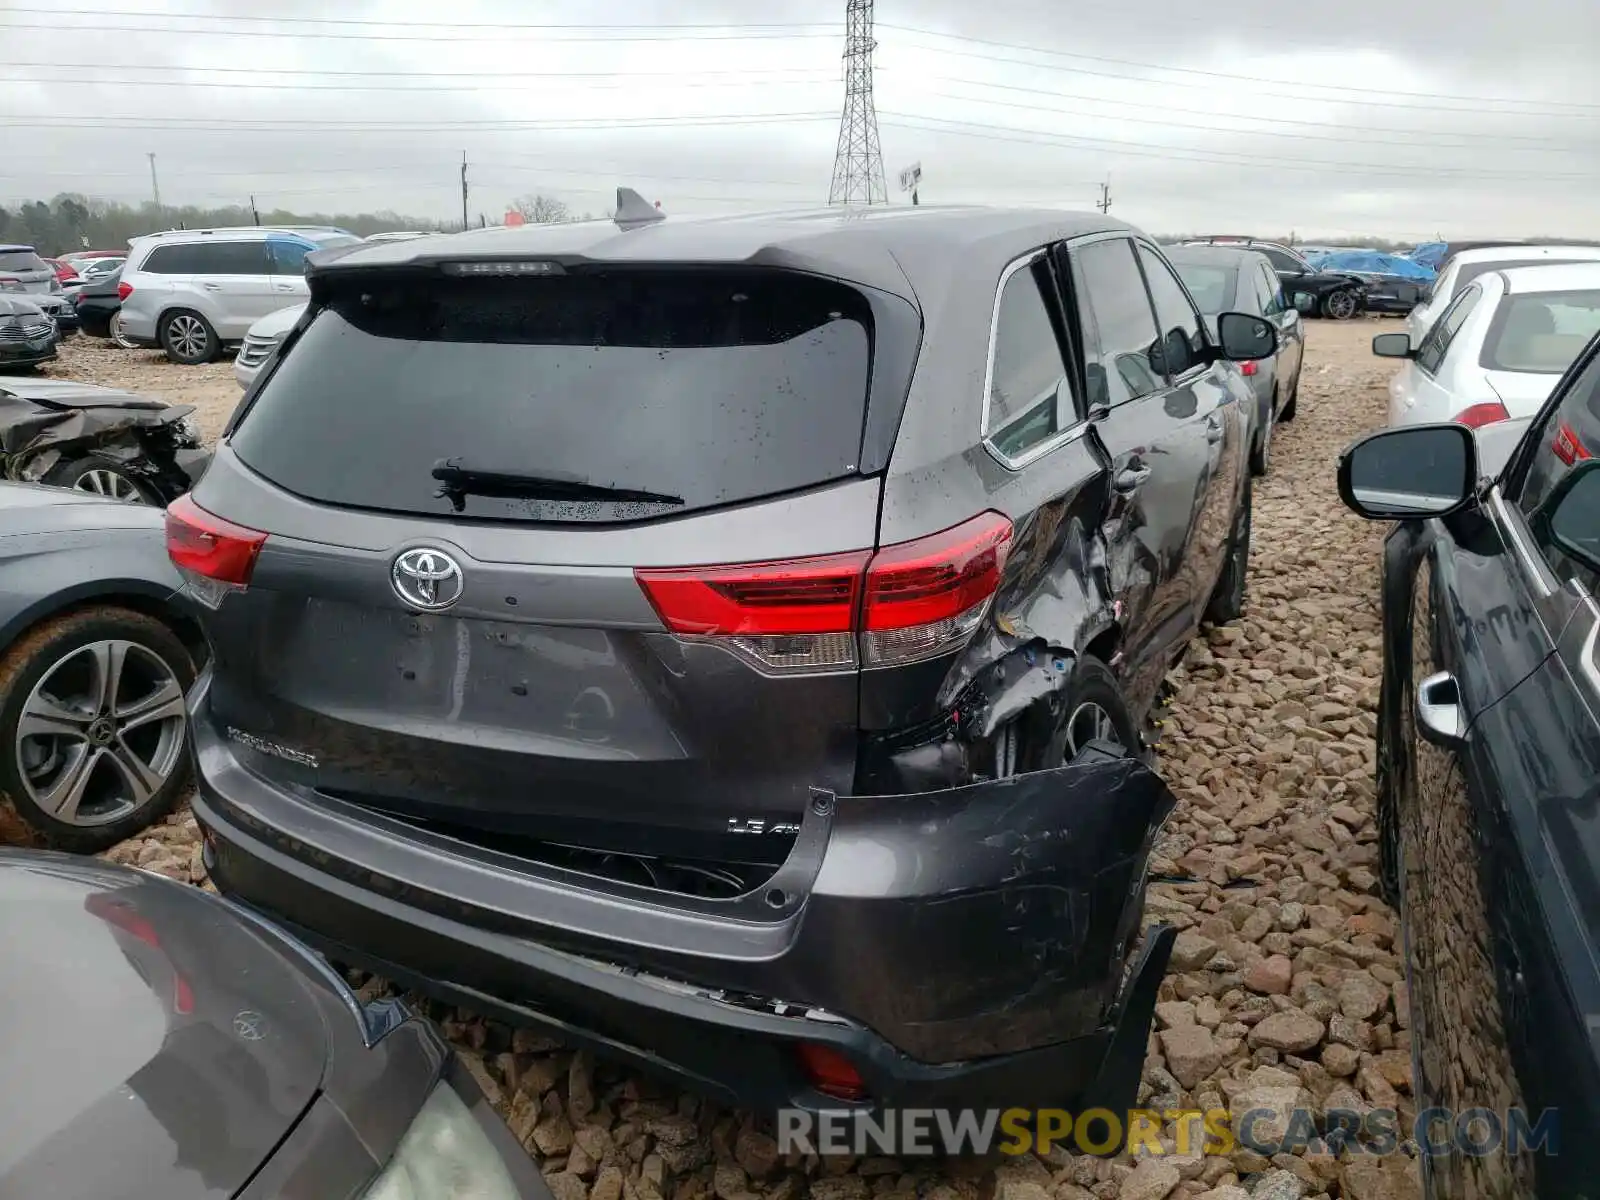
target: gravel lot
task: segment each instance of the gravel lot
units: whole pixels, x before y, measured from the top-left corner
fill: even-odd
[[[1381,529],[1346,514],[1334,489],[1333,458],[1354,435],[1383,423],[1387,369],[1369,355],[1369,337],[1390,322],[1311,323],[1298,419],[1275,434],[1273,474],[1257,482],[1248,615],[1233,627],[1205,632],[1172,680],[1175,694],[1160,751],[1161,769],[1181,801],[1157,854],[1156,873],[1194,880],[1154,886],[1149,915],[1182,929],[1147,1058],[1143,1099],[1151,1109],[1325,1109],[1410,1108],[1410,1051],[1395,917],[1378,896],[1372,748],[1381,650],[1375,585]],[[1244,1149],[1223,1157],[1101,1160],[1062,1154],[999,1163],[918,1164],[882,1159],[783,1160],[757,1118],[719,1109],[570,1052],[543,1037],[428,1004],[550,1179],[558,1200],[801,1200],[859,1200],[892,1194],[926,1200],[1160,1200],[1164,1197],[1373,1200],[1416,1192],[1414,1168],[1403,1156],[1340,1161],[1315,1152],[1266,1160]],[[214,436],[239,395],[227,362],[189,369],[78,337],[48,373],[129,387],[198,406],[201,424]],[[184,812],[166,826],[106,856],[203,883],[196,826]]]

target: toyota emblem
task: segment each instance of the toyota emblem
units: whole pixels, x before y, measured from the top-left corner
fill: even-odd
[[[418,547],[404,551],[395,558],[391,568],[391,581],[396,594],[408,604],[418,609],[434,611],[448,608],[460,598],[464,589],[464,577],[461,567],[452,556],[438,549]]]

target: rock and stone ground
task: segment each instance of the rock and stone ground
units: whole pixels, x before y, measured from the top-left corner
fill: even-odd
[[[1297,420],[1276,433],[1272,474],[1255,484],[1254,542],[1247,615],[1232,627],[1205,631],[1172,679],[1174,694],[1159,753],[1161,769],[1181,802],[1157,850],[1156,873],[1186,880],[1153,886],[1148,917],[1179,925],[1181,933],[1149,1046],[1140,1101],[1152,1109],[1411,1109],[1411,1060],[1396,918],[1378,896],[1373,743],[1380,657],[1376,578],[1381,529],[1345,513],[1335,492],[1333,460],[1349,439],[1383,422],[1387,368],[1369,354],[1369,338],[1385,326],[1372,320],[1312,323]],[[760,1118],[714,1107],[534,1034],[427,1003],[562,1200],[859,1200],[888,1195],[926,1200],[1076,1200],[1378,1199],[1415,1193],[1414,1169],[1404,1157],[1338,1161],[1320,1148],[1267,1160],[1243,1148],[1223,1156],[1097,1160],[1060,1153],[997,1163],[913,1163],[880,1158],[815,1160],[781,1155]],[[198,406],[202,427],[215,436],[238,398],[228,363],[187,369],[79,337],[48,373],[141,390]],[[204,885],[196,825],[182,811],[162,827],[106,855]]]

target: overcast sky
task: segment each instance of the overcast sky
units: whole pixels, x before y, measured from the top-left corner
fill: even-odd
[[[514,196],[540,191],[599,214],[624,182],[680,213],[825,203],[840,119],[845,0],[608,0],[471,0],[368,3],[110,0],[98,12],[79,0],[0,0],[0,199],[75,193],[137,201],[151,195],[147,153],[154,152],[165,203],[257,203],[315,212],[393,210],[459,220],[460,155],[468,158],[472,215],[497,220]],[[891,203],[906,203],[894,177],[914,160],[923,166],[922,201],[1089,207],[1109,179],[1114,214],[1157,232],[1295,232],[1304,237],[1562,234],[1600,236],[1599,4],[1592,0],[1357,0],[1303,5],[1262,0],[877,0],[876,104]]]

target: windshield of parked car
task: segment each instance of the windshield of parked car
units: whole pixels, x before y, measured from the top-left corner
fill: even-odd
[[[1600,289],[1511,295],[1502,302],[1486,338],[1479,365],[1491,370],[1559,375],[1564,372],[1600,327]]]
[[[1237,282],[1237,268],[1176,262],[1174,266],[1202,312],[1207,315],[1216,315],[1230,309]]]
[[[271,375],[230,438],[244,464],[294,494],[329,504],[403,513],[451,516],[457,512],[432,473],[441,458],[458,459],[476,470],[569,478],[589,485],[682,498],[673,514],[771,496],[852,476],[859,461],[867,403],[872,328],[870,304],[855,289],[816,277],[773,270],[614,271],[535,278],[394,277],[339,285]],[[527,521],[611,522],[660,516],[661,507],[627,500],[582,500],[472,494],[465,497],[464,517]]]

